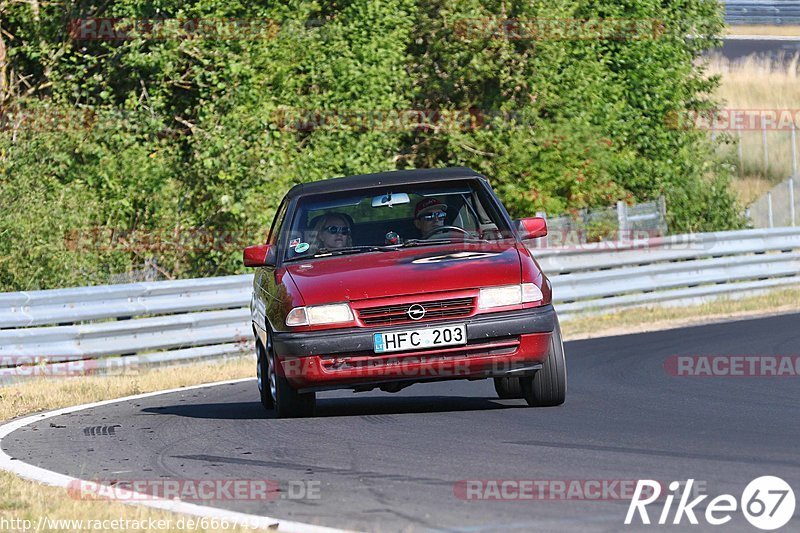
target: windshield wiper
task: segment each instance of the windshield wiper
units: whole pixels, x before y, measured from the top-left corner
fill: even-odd
[[[469,242],[489,242],[489,240],[477,238],[459,238],[457,239],[411,239],[404,242],[400,247],[408,247],[421,246],[436,245]]]
[[[341,255],[365,252],[377,251],[386,252],[395,250],[395,247],[371,245],[369,246],[354,246],[342,248],[330,249],[322,248],[312,257],[316,257],[332,255]]]
[[[456,241],[452,239],[409,239],[401,244],[400,247],[407,247],[422,246],[433,245],[448,244]]]

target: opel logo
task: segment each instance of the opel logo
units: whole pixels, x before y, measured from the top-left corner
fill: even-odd
[[[422,319],[425,315],[426,311],[422,305],[418,304],[414,304],[408,308],[407,313],[408,317],[412,320],[418,320]]]

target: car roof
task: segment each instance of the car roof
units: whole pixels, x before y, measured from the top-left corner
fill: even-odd
[[[388,186],[452,180],[462,178],[486,178],[468,167],[452,167],[447,168],[420,169],[392,171],[335,178],[295,185],[287,194],[287,198],[314,194],[340,192],[380,186]]]

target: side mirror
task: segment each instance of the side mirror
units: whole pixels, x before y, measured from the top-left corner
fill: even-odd
[[[243,252],[243,262],[245,267],[254,267],[273,266],[276,264],[275,251],[271,245],[265,244],[246,247]]]
[[[548,234],[546,220],[541,217],[522,218],[518,220],[518,230],[520,234],[520,238],[524,240],[542,237],[546,236]]]

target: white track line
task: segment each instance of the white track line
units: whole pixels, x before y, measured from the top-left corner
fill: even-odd
[[[337,533],[343,530],[269,517],[236,512],[174,500],[155,498],[150,495],[132,492],[132,500],[142,497],[140,501],[119,501],[131,505],[142,505],[167,511],[226,521],[231,524],[236,524],[247,527],[299,533]],[[253,378],[239,379],[152,392],[64,408],[17,419],[0,426],[0,447],[3,439],[13,432],[30,424],[58,416],[106,405],[172,393],[208,387],[239,383],[252,380]],[[25,479],[66,489],[70,484],[81,483],[91,484],[91,481],[83,480],[44,469],[11,458],[0,448],[0,469],[13,473]]]

